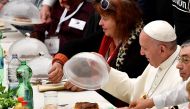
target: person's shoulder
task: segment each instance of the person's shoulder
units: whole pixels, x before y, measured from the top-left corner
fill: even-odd
[[[85,2],[93,4],[91,3],[94,1],[90,0],[83,0]]]
[[[93,7],[94,9],[92,2],[93,1],[84,0],[83,2],[84,6]]]
[[[91,13],[95,11],[95,10],[93,6],[92,2],[85,0],[84,0],[83,4],[82,9]]]

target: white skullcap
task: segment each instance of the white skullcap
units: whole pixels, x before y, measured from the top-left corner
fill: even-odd
[[[167,22],[162,20],[155,20],[157,21],[153,21],[149,23],[143,28],[144,32],[152,38],[159,41],[166,42],[170,42],[176,40],[176,36],[175,31],[171,25]]]

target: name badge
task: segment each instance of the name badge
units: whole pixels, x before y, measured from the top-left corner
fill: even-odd
[[[69,27],[75,28],[76,29],[83,30],[85,26],[86,22],[78,19],[72,18],[69,24]]]
[[[50,54],[54,54],[58,52],[59,48],[59,45],[60,41],[58,37],[50,37],[50,39],[45,39],[45,44],[47,47]]]

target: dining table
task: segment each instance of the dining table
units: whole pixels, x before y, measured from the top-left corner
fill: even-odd
[[[74,109],[74,104],[77,102],[87,102],[98,103],[100,109],[115,109],[115,107],[108,101],[94,90],[89,90],[78,92],[73,92],[65,90],[58,91],[54,90],[58,93],[58,100],[57,102],[60,107],[58,108],[63,109]],[[3,32],[3,39],[0,40],[1,45],[5,51],[5,56],[6,54],[4,61],[4,78],[3,85],[7,86],[8,82],[7,75],[7,63],[6,56],[8,55],[10,46],[14,43],[14,42],[26,37],[25,35],[18,30],[12,25],[4,22],[3,29],[1,25],[0,27],[0,31]],[[42,92],[39,91],[39,85],[32,85],[33,89],[33,99],[34,109],[43,109],[44,105],[44,91]],[[1,20],[0,22],[2,22]]]

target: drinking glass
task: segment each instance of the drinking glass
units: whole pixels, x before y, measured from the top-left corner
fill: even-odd
[[[58,92],[54,91],[47,91],[49,92],[45,92],[44,95],[44,108],[42,109],[58,109],[58,102],[57,104],[58,98]]]

